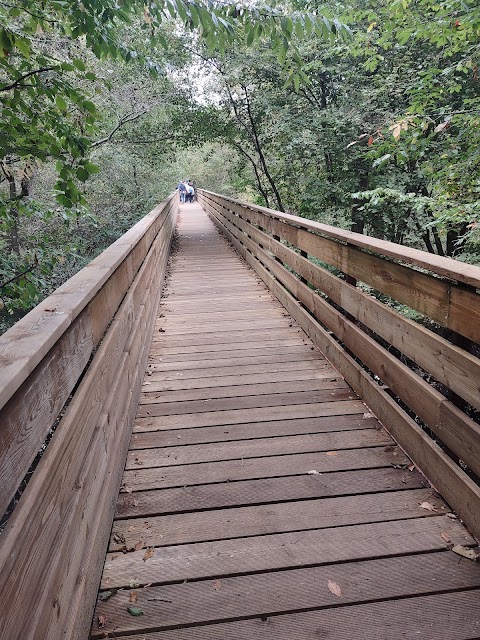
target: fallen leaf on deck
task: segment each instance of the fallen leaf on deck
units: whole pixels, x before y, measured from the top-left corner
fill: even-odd
[[[136,617],[144,615],[144,614],[143,610],[138,607],[130,607],[127,609],[131,616],[133,616]]]
[[[103,615],[99,615],[98,618],[98,628],[105,628],[107,620],[107,616]]]
[[[451,519],[458,519],[458,516],[456,514],[452,513],[448,513],[445,515]]]
[[[480,559],[480,553],[476,552],[474,549],[470,549],[462,545],[458,544],[453,546],[451,550],[456,554],[471,560],[476,561]]]
[[[131,591],[129,597],[129,602],[134,603],[138,602],[137,601],[137,592],[135,591]]]
[[[154,548],[152,547],[148,547],[144,555],[143,560],[144,562],[151,558],[154,554]]]
[[[368,412],[365,412],[363,415],[363,419],[367,419],[372,418],[374,417],[372,413]]]
[[[309,475],[322,475],[316,470],[311,470],[306,473]]]
[[[419,507],[432,512],[437,512],[437,510],[431,503],[427,502],[424,502],[419,505]]]
[[[138,580],[139,579],[134,578],[130,580],[129,584],[130,588],[137,588],[141,585],[140,584]]]
[[[213,589],[217,591],[220,590],[221,586],[221,580],[217,579],[218,580],[215,580],[213,585]]]
[[[332,456],[337,456],[338,454],[338,452],[334,451],[329,451],[325,453],[327,454],[325,455]]]
[[[116,594],[117,591],[115,590],[111,591],[109,591],[101,592],[99,595],[99,600],[101,601],[105,601],[112,597],[112,596]]]
[[[330,592],[338,597],[342,597],[342,592],[341,588],[336,582],[329,580],[327,585]]]
[[[445,532],[441,532],[441,537],[446,541],[444,542],[450,543],[451,541],[448,534]]]
[[[415,470],[415,465],[413,464],[411,464],[408,468],[409,471],[412,472]]]
[[[137,551],[142,549],[144,545],[142,540],[141,540],[135,544],[134,549],[136,551]]]
[[[113,541],[118,544],[124,544],[126,541],[124,535],[120,533],[114,533],[113,536]]]

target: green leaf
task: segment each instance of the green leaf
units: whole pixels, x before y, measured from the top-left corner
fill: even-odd
[[[67,109],[67,104],[65,100],[62,95],[57,95],[55,101],[58,108],[62,111],[66,111]]]
[[[82,71],[82,72],[86,70],[86,66],[84,62],[82,60],[78,59],[74,59],[73,58],[72,63],[78,70]]]
[[[85,168],[81,167],[77,169],[76,174],[77,178],[82,182],[86,182],[89,179],[90,175],[88,171]]]
[[[136,617],[144,615],[144,614],[143,610],[138,607],[130,607],[127,609],[131,616],[133,616]]]
[[[91,162],[86,162],[84,166],[85,170],[90,174],[96,174],[100,172],[100,168],[96,165]]]

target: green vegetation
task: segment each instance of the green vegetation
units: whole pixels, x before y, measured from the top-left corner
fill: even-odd
[[[0,3],[0,329],[8,326],[113,241],[175,187],[179,179],[190,177],[200,186],[440,254],[476,262],[480,254],[480,78],[480,7],[476,1],[390,0],[316,4],[310,1],[233,3],[179,0],[152,2],[97,0],[7,0]]]

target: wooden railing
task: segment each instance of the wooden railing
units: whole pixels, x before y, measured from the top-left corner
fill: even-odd
[[[480,425],[473,419],[480,406],[480,362],[477,344],[480,340],[480,268],[387,242],[238,201],[205,191],[199,191],[198,199],[222,231],[393,436],[433,485],[457,512],[476,536],[480,536],[480,488],[474,477],[480,476]],[[370,294],[372,289],[422,314],[439,330],[432,331],[423,323],[414,322]]]
[[[178,204],[175,193],[155,209],[0,338],[0,514],[4,513],[41,449],[45,449],[0,537],[0,639],[7,640],[85,639],[88,635],[134,417],[167,262]],[[46,449],[44,444],[55,426],[55,431]]]

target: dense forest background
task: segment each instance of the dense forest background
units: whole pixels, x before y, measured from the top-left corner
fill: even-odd
[[[0,332],[9,326],[106,247],[175,188],[180,179],[193,179],[198,186],[295,214],[469,262],[480,262],[480,6],[476,0],[364,0],[340,2],[224,3],[171,0],[152,2],[97,0],[0,0]]]

